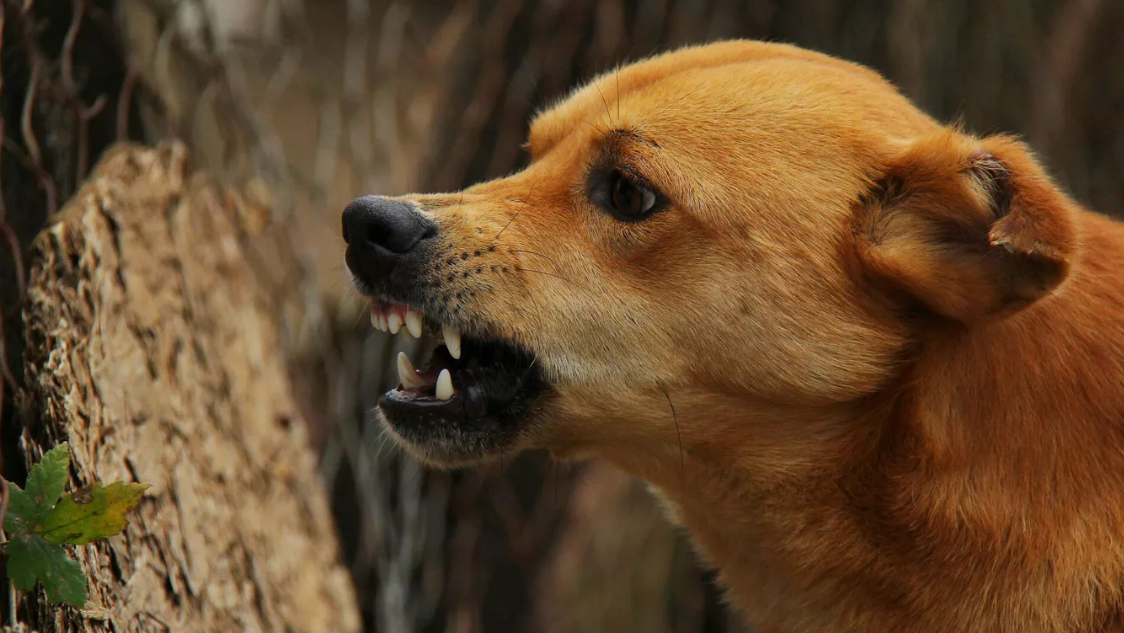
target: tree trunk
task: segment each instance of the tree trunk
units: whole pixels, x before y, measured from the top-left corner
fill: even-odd
[[[331,516],[302,421],[292,399],[269,302],[243,248],[265,211],[246,195],[189,172],[184,147],[173,145],[156,150],[124,145],[110,150],[87,182],[34,243],[25,317],[26,336],[23,446],[26,454],[37,456],[57,442],[70,441],[74,487],[92,482],[137,481],[152,485],[124,533],[103,543],[74,549],[87,576],[90,598],[86,611],[50,606],[38,595],[19,596],[17,615],[39,631],[359,631],[358,612],[347,572],[341,566]]]

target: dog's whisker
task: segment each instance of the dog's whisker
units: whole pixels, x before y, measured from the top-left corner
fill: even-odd
[[[616,90],[616,96],[615,94],[617,113],[617,119],[619,123],[620,119],[620,103],[621,99],[620,88],[620,84],[619,80],[620,78],[621,64],[618,64],[615,74]]]
[[[376,448],[374,461],[377,462],[381,461],[383,457],[383,451],[390,447],[390,455],[393,455],[395,450],[398,448],[397,443],[393,442],[389,432],[384,427],[381,431],[377,439],[378,444]]]
[[[352,325],[352,329],[358,328],[364,317],[368,316],[368,310],[359,310],[353,321]]]
[[[595,83],[594,86],[597,90],[605,108],[606,114],[610,128],[614,126],[611,112],[609,106],[605,97],[600,87],[599,83]]]
[[[591,127],[596,131],[602,136],[608,135],[608,129],[603,129],[597,125],[587,120],[583,120],[582,122]]]
[[[409,482],[408,487],[413,488],[421,478],[425,471],[425,469],[419,464],[415,471],[414,475]],[[429,451],[427,450],[423,452],[422,464],[423,463],[429,460],[431,456]]]
[[[517,267],[512,269],[519,272],[540,274],[559,279],[588,290],[589,289],[588,285],[584,285],[566,277],[558,274],[537,270]]]
[[[526,284],[520,277],[516,276],[511,276],[515,279],[520,282],[523,286],[528,296],[535,305],[537,310],[541,311],[541,308],[537,302],[534,294]]]
[[[524,207],[522,207],[516,212],[505,226],[496,235],[493,239],[493,242],[497,241],[503,233],[511,224],[518,216],[522,211],[525,206],[525,201],[524,203]]]
[[[521,206],[509,221],[496,235],[492,240],[493,243],[497,242],[500,237],[522,212],[526,207],[528,203],[528,199],[534,195],[535,186],[533,183],[528,194],[522,201]]]
[[[685,472],[685,459],[680,426],[675,409],[670,397],[669,393],[661,381],[657,380],[656,384],[663,393],[670,407],[677,435],[679,451],[681,475],[681,481],[685,486],[686,481]]]
[[[558,263],[552,258],[544,254],[534,251],[527,250],[523,249],[510,249],[509,252],[514,253],[523,253],[535,255],[543,258],[549,261],[558,269]]]
[[[496,275],[504,284],[505,288],[508,292],[512,292],[512,287],[505,278],[510,275]],[[522,306],[517,306],[515,309],[521,313],[526,313]],[[535,309],[538,310],[538,305],[533,296],[531,296],[532,301],[535,305]],[[524,283],[524,287],[527,293],[530,294],[529,290]]]

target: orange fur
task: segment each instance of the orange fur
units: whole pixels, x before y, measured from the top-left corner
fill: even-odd
[[[733,602],[761,633],[1002,631],[1095,633],[1121,630],[1124,569],[1124,228],[1081,208],[1055,186],[1023,144],[1007,137],[978,138],[931,120],[871,70],[787,45],[726,42],[676,51],[607,73],[537,117],[530,131],[531,165],[516,174],[453,194],[409,196],[436,222],[453,252],[478,252],[479,268],[455,282],[463,308],[536,353],[555,395],[522,435],[518,448],[545,447],[561,457],[599,456],[652,483],[715,566]],[[641,171],[670,201],[667,209],[639,223],[621,223],[589,200],[583,183],[591,164],[607,153]]]

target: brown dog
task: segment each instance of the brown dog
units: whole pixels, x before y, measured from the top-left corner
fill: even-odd
[[[453,194],[358,199],[343,214],[348,266],[383,329],[444,330],[444,341],[421,372],[400,357],[401,387],[384,395],[379,408],[391,433],[406,449],[432,464],[456,467],[529,447],[545,447],[561,457],[598,455],[655,485],[720,573],[731,598],[760,632],[1121,631],[1124,590],[1124,228],[1081,208],[1054,185],[1025,146],[1009,137],[976,137],[936,124],[870,69],[797,48],[753,42],[728,42],[680,50],[608,73],[535,119],[528,144],[533,160],[524,171]]]

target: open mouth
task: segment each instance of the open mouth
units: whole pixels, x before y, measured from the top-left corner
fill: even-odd
[[[384,331],[420,338],[432,337],[437,342],[431,353],[417,367],[404,352],[397,357],[398,386],[380,397],[379,406],[387,422],[400,437],[426,451],[486,453],[508,444],[517,433],[529,406],[547,388],[533,354],[510,341],[467,337],[456,328],[427,319],[424,313],[409,306],[372,301],[371,324]]]

